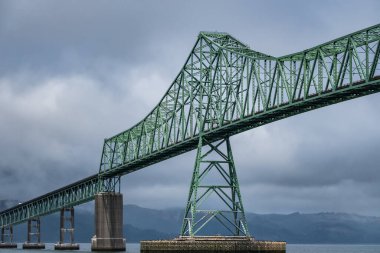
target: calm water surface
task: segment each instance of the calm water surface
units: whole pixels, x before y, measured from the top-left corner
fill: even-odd
[[[380,253],[380,245],[307,245],[287,244],[287,253]],[[36,253],[42,250],[23,250],[21,248],[22,244],[18,244],[18,249],[0,249],[0,253]],[[131,243],[127,245],[127,253],[139,253],[140,245]],[[78,251],[71,251],[74,252],[90,252],[90,243],[84,243],[80,245],[82,250]],[[50,251],[56,253],[59,251],[54,251],[53,246],[55,244],[46,243],[46,250],[43,250],[46,253]],[[67,250],[62,252],[68,252]]]

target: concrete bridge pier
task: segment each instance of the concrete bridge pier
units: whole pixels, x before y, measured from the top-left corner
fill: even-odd
[[[60,214],[60,239],[59,243],[55,244],[54,247],[55,250],[79,250],[80,248],[79,244],[75,243],[74,242],[74,209],[75,208],[72,207],[68,208],[62,208]],[[66,233],[70,233],[69,234],[70,239],[68,243],[65,243],[65,235]]]
[[[121,193],[109,192],[103,192],[95,195],[95,235],[91,241],[91,251],[126,251],[126,241],[123,237],[123,198]]]
[[[7,226],[1,227],[1,237],[0,248],[17,248],[17,244],[15,243],[13,243],[13,225],[9,225]]]
[[[45,244],[43,243],[41,243],[40,230],[40,219],[38,216],[37,218],[33,218],[28,220],[27,227],[27,240],[22,246],[23,249],[45,249]],[[34,241],[33,243],[33,239],[35,239]]]

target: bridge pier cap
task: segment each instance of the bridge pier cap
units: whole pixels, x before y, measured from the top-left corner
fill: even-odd
[[[121,193],[109,192],[102,192],[95,195],[95,234],[91,241],[91,251],[126,251],[126,241],[123,237],[123,197]]]

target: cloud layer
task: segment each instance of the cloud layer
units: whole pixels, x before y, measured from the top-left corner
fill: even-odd
[[[103,139],[131,127],[151,110],[166,91],[188,55],[199,31],[224,31],[230,33],[256,50],[278,56],[301,50],[377,23],[380,6],[379,1],[336,1],[323,5],[316,1],[211,1],[197,1],[185,2],[164,0],[160,1],[90,1],[66,1],[62,2],[38,1],[0,1],[0,8],[0,183],[2,187],[0,198],[26,200],[97,172]],[[380,209],[379,170],[380,158],[377,154],[380,146],[379,117],[377,111],[380,105],[379,94],[366,97],[321,109],[267,125],[241,134],[231,138],[246,209],[255,212],[295,212],[341,211],[377,215]],[[123,191],[126,203],[161,208],[185,205],[195,154],[190,152],[132,174],[123,178]]]

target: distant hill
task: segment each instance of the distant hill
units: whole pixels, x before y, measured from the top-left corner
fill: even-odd
[[[376,244],[380,243],[380,217],[371,217],[352,214],[340,213],[326,213],[308,214],[292,213],[294,214],[284,215],[270,214],[266,215],[252,214],[248,214],[248,222],[251,230],[257,239],[284,240],[290,243],[294,243],[313,244],[317,243],[330,244],[368,244],[372,243]]]
[[[250,231],[256,239],[267,240],[282,240],[291,243],[329,243],[333,244],[337,243],[354,244],[380,244],[380,218],[341,213],[328,213],[306,214],[296,213],[284,215],[282,214],[260,214],[246,213]],[[145,208],[134,205],[126,205],[124,208],[124,232],[128,242],[139,242],[140,240],[161,239],[173,238],[178,235],[182,221],[183,215],[183,210],[179,209],[157,210]],[[90,242],[94,229],[94,219],[93,212],[76,209],[75,220],[75,240],[78,242]],[[59,235],[59,218],[58,214],[54,214],[41,218],[42,228],[42,240],[45,242],[54,242],[58,241]],[[15,226],[15,241],[21,242],[25,241],[26,235],[26,225],[23,224]],[[218,233],[217,227],[212,224],[207,228],[206,232],[212,234]],[[5,203],[11,203],[9,202],[0,201],[0,207],[10,208]],[[12,202],[18,204],[17,200]]]
[[[380,243],[380,217],[371,217],[352,214],[340,213],[328,213],[306,214],[295,213],[286,215],[280,214],[260,214],[246,213],[247,221],[249,226],[249,230],[256,239],[265,240],[282,240],[291,243],[326,243],[357,244]],[[127,205],[124,210],[125,216],[125,222],[137,228],[144,229],[152,229],[165,234],[176,236],[179,232],[182,223],[183,213],[183,209],[156,210],[143,208],[133,205]],[[211,226],[206,231],[211,234],[217,234],[215,226]]]

